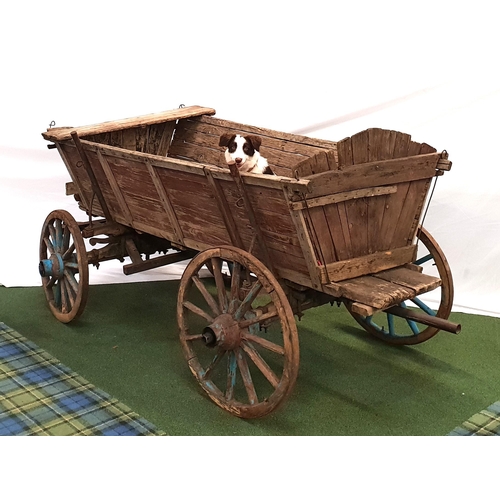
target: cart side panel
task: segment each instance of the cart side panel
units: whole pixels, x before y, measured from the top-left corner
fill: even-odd
[[[171,238],[173,234],[172,226],[168,216],[162,208],[161,201],[150,174],[147,164],[139,159],[123,158],[101,149],[95,152],[87,152],[88,156],[106,201],[111,200],[116,200],[119,208],[115,216],[116,220],[131,227],[146,229],[153,234]]]
[[[296,166],[319,153],[332,152],[332,158],[331,162],[322,161],[315,171],[320,172],[319,168],[326,169],[336,162],[336,142],[324,141],[235,123],[210,117],[199,117],[179,120],[169,152],[169,156],[178,158],[207,163],[225,168],[224,150],[219,145],[219,137],[225,133],[252,134],[261,137],[262,141],[260,152],[268,161],[274,172],[279,175],[293,177],[293,170]]]

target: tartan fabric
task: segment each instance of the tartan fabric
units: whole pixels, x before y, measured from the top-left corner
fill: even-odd
[[[66,435],[149,436],[164,435],[165,433],[105,392],[97,388],[34,344],[0,321],[0,436],[13,435]]]
[[[476,414],[471,417],[459,427],[456,428],[448,434],[451,436],[500,436],[500,401],[497,401],[484,410]]]

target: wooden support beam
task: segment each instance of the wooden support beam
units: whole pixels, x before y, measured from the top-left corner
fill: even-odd
[[[123,271],[125,275],[129,275],[140,272],[153,269],[178,262],[193,258],[197,252],[193,250],[189,250],[185,251],[180,251],[175,253],[163,255],[152,259],[138,261],[123,266]]]
[[[77,132],[71,132],[71,136],[79,154],[80,158],[92,184],[92,188],[98,199],[106,219],[111,222],[113,219],[110,212],[94,173],[83,146],[81,142]],[[90,205],[87,209],[91,210]]]
[[[218,207],[232,243],[232,245],[244,250],[243,243],[237,227],[234,221],[229,205],[222,189],[218,181],[214,177],[210,168],[208,167],[204,167],[204,172],[208,182],[212,189]],[[247,251],[251,252],[251,248]]]
[[[133,226],[133,218],[124,196],[119,186],[108,162],[106,158],[98,148],[97,152],[97,156],[113,192],[122,212],[122,215],[128,225]]]
[[[185,246],[183,232],[176,215],[174,207],[160,178],[154,167],[150,161],[146,160],[144,162],[149,172],[163,207],[169,219],[172,226],[172,229],[175,235],[175,243]]]

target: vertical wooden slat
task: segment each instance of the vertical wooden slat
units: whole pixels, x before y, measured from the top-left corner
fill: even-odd
[[[124,196],[118,184],[111,168],[106,158],[98,148],[97,155],[99,162],[108,181],[122,213],[122,216],[130,226],[133,222],[133,218]]]
[[[381,231],[383,224],[388,196],[384,195],[370,198],[368,201],[367,213],[368,225],[367,230],[368,232],[367,237],[368,241],[367,248],[368,253],[372,253],[383,250],[383,241],[381,238]],[[393,157],[396,140],[396,132],[388,130],[378,129],[370,129],[369,134],[368,155],[369,161],[385,160]]]
[[[175,242],[184,246],[184,238],[182,230],[176,215],[175,210],[170,200],[167,192],[154,167],[150,161],[144,161],[157,191],[159,198],[172,226],[172,229],[175,235]]]
[[[219,183],[213,176],[211,170],[208,168],[203,168],[204,172],[208,182],[212,189],[216,202],[230,238],[233,245],[239,248],[244,249],[243,243],[236,224],[234,220],[224,192]]]
[[[301,210],[293,210],[290,206],[290,215],[294,224],[296,232],[306,263],[313,288],[321,290],[321,280],[318,265],[318,256],[310,236],[310,231],[307,226],[303,211]],[[286,199],[290,200],[294,194],[284,185],[283,190]]]

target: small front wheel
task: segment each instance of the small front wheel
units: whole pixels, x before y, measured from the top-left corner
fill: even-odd
[[[249,253],[234,247],[221,247],[203,251],[193,258],[184,271],[179,288],[177,308],[177,317],[183,351],[191,371],[207,394],[217,405],[234,415],[244,418],[254,418],[266,415],[273,411],[287,399],[294,387],[298,372],[299,360],[298,334],[294,316],[284,290],[269,270],[258,260]],[[198,276],[201,268],[208,265],[213,271],[214,279],[203,280]],[[230,268],[230,279],[226,279],[222,271],[223,262]]]
[[[78,224],[69,212],[62,210],[55,210],[49,214],[43,225],[40,241],[40,254],[39,271],[42,278],[42,283],[51,312],[60,322],[67,323],[80,316],[84,309],[87,301],[89,284],[88,261],[84,241]]]

